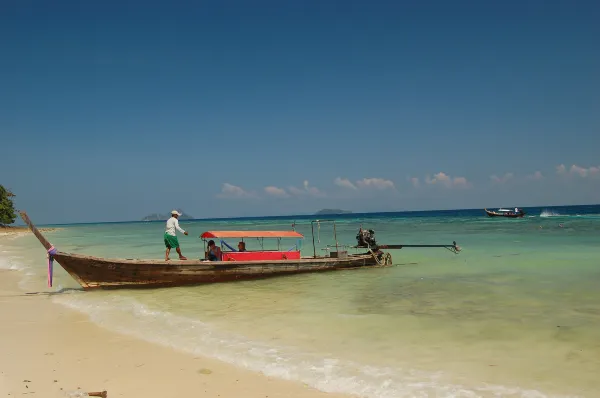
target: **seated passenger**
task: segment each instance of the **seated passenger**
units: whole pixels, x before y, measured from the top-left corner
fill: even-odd
[[[217,246],[216,246],[214,241],[210,240],[208,243],[208,250],[206,253],[206,258],[210,261],[222,261],[222,254],[221,249]]]
[[[239,252],[243,252],[247,251],[246,249],[245,242],[241,241],[238,244],[238,250]]]

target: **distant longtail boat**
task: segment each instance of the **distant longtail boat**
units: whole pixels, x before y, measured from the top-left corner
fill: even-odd
[[[494,217],[517,218],[523,218],[526,213],[521,209],[515,208],[513,212],[513,210],[505,209],[501,208],[496,211],[492,211],[487,209],[484,209],[486,213],[489,217]]]

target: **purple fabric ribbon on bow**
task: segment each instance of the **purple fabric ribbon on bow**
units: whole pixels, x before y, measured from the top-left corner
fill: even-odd
[[[53,263],[54,257],[53,257],[57,252],[57,251],[54,246],[51,246],[49,250],[48,248],[47,254],[48,252],[48,287],[52,287],[53,275]]]

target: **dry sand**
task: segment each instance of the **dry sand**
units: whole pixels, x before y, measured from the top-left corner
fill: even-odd
[[[297,382],[275,379],[212,359],[194,356],[109,331],[90,322],[86,316],[53,303],[47,293],[29,294],[17,287],[22,275],[19,271],[0,270],[0,397],[64,397],[77,391],[84,392],[107,391],[109,398],[120,397],[137,398],[201,397],[244,398],[305,397],[340,398],[344,395],[324,393]]]

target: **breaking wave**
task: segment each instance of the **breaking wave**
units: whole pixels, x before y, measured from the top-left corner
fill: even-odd
[[[540,215],[540,217],[562,217],[563,215],[559,213],[552,210],[543,210]]]

